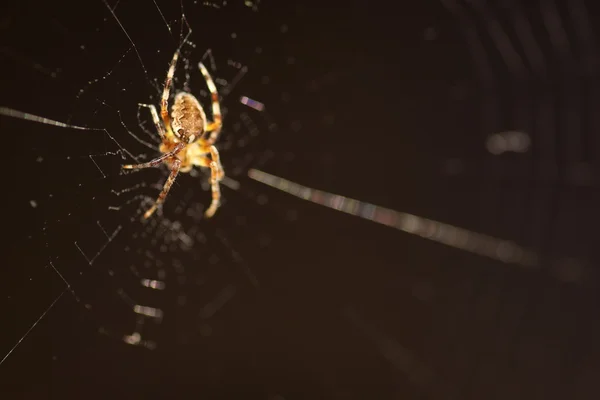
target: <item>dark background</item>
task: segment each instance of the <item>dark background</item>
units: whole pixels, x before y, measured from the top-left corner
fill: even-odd
[[[237,71],[227,65],[228,58],[248,65],[249,73],[222,103],[227,112],[220,146],[226,173],[240,183],[240,191],[223,188],[224,204],[212,221],[198,218],[211,195],[198,182],[206,176],[180,176],[165,204],[164,215],[142,224],[137,217],[148,205],[141,196],[154,197],[165,176],[164,168],[123,175],[119,166],[133,160],[118,150],[153,156],[126,131],[144,137],[136,116],[137,102],[157,102],[167,66],[180,40],[181,7],[177,2],[158,1],[166,20],[173,24],[171,36],[152,1],[121,0],[115,11],[136,47],[129,41],[102,2],[24,1],[2,7],[0,25],[2,77],[1,105],[72,124],[102,128],[108,132],[69,130],[0,116],[0,131],[5,139],[4,244],[0,293],[1,349],[2,358],[46,310],[50,309],[0,367],[0,390],[6,399],[37,398],[465,399],[596,399],[600,393],[597,254],[600,128],[596,19],[582,1],[501,2],[433,1],[409,2],[404,6],[375,2],[260,1],[255,12],[238,0],[213,6],[183,1],[196,49],[184,46],[194,94],[205,87],[194,66],[210,47],[217,63],[216,76],[231,80]],[[475,255],[297,199],[250,180],[247,169],[255,168],[316,188],[515,242],[538,253],[538,267],[526,268]],[[533,144],[527,153],[492,155],[484,147],[489,134],[510,130],[527,131]],[[136,318],[131,308],[134,303],[160,308],[165,314],[161,323]],[[164,275],[165,291],[142,289],[138,278]],[[126,345],[121,338],[137,330],[157,348]],[[264,102],[267,113],[258,113],[236,102],[242,94]],[[205,316],[206,305],[233,289],[234,295],[213,315]],[[243,124],[243,112],[255,119],[258,136]],[[174,86],[180,89],[185,77],[181,66]],[[191,247],[181,242],[180,232],[192,238]],[[141,116],[151,133],[154,129],[143,110]]]

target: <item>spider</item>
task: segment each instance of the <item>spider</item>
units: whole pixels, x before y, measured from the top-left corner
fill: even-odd
[[[199,67],[211,94],[213,122],[209,122],[201,105],[195,96],[186,92],[180,92],[176,94],[170,116],[168,110],[168,102],[171,85],[180,51],[176,51],[170,64],[162,94],[161,105],[161,111],[162,125],[159,119],[155,106],[151,104],[138,104],[149,109],[161,140],[159,150],[162,155],[146,163],[127,165],[122,165],[123,169],[135,169],[153,167],[164,162],[170,169],[170,174],[164,185],[162,190],[154,204],[144,213],[144,219],[149,218],[164,201],[179,172],[189,172],[194,166],[210,168],[211,172],[210,179],[212,194],[212,202],[205,212],[205,216],[209,218],[213,216],[219,207],[221,197],[219,183],[224,178],[224,171],[219,158],[219,153],[214,144],[218,138],[222,125],[222,119],[217,90],[213,80],[205,66],[200,62]]]

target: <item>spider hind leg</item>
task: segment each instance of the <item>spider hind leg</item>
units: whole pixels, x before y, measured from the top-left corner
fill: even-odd
[[[220,189],[220,182],[224,176],[224,171],[220,161],[219,153],[215,146],[209,146],[201,150],[198,155],[196,155],[192,161],[193,164],[202,167],[210,168],[211,172],[210,179],[212,198],[211,203],[205,212],[205,218],[211,218],[216,212],[220,205],[221,194]],[[211,158],[205,156],[210,152]]]

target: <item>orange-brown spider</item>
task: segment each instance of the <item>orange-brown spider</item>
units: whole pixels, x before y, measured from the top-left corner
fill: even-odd
[[[216,86],[211,76],[203,64],[199,62],[199,67],[211,94],[213,122],[208,122],[204,111],[198,100],[191,93],[183,92],[176,94],[170,117],[168,111],[168,101],[170,88],[179,54],[176,50],[169,68],[164,87],[161,102],[161,114],[163,125],[159,120],[156,108],[151,104],[140,104],[140,106],[149,108],[155,125],[162,140],[159,149],[162,155],[146,163],[131,165],[122,165],[123,169],[132,169],[153,167],[164,162],[170,167],[171,172],[160,194],[152,207],[145,212],[144,219],[149,218],[164,201],[179,172],[189,172],[194,166],[211,168],[211,176],[212,202],[205,212],[205,216],[209,218],[214,215],[220,204],[220,191],[219,182],[224,178],[224,172],[219,158],[219,154],[214,144],[218,138],[222,125],[222,119]],[[209,138],[205,136],[210,133]]]

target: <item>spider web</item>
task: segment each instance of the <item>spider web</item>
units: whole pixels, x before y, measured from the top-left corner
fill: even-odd
[[[598,224],[597,41],[590,12],[583,1],[502,2],[451,0],[416,5],[418,11],[399,16],[381,4],[346,4],[338,8],[302,2],[232,1],[101,1],[79,4],[22,2],[8,6],[0,22],[4,74],[0,131],[12,142],[6,170],[10,241],[1,288],[0,315],[8,329],[0,344],[2,386],[27,397],[85,395],[101,376],[109,387],[135,386],[135,396],[172,396],[174,388],[199,382],[204,395],[213,388],[221,396],[260,393],[259,398],[560,398],[596,398],[598,361],[596,234]],[[223,204],[212,221],[201,217],[210,199],[206,170],[178,176],[160,215],[146,222],[139,221],[167,178],[165,167],[123,174],[120,165],[155,157],[157,135],[148,111],[137,103],[158,104],[168,63],[177,47],[182,51],[171,94],[183,89],[197,95],[210,117],[209,94],[196,64],[201,60],[209,69],[221,94],[225,125],[218,144],[228,179],[222,184]],[[17,110],[86,129],[70,129],[5,116]]]
[[[273,221],[289,221],[289,209],[273,206],[264,214],[265,194],[243,186],[249,166],[262,167],[275,156],[267,144],[272,136],[291,129],[294,115],[282,113],[272,104],[284,102],[293,107],[295,101],[288,83],[294,71],[295,54],[284,48],[294,10],[268,9],[266,17],[259,1],[174,2],[101,1],[76,7],[56,1],[46,5],[35,2],[11,5],[3,14],[3,63],[10,65],[11,78],[3,86],[2,130],[24,139],[22,149],[9,160],[19,166],[7,184],[16,195],[9,199],[10,209],[24,218],[11,224],[14,233],[6,264],[10,266],[2,286],[2,317],[9,330],[2,340],[1,361],[5,383],[15,376],[14,389],[21,392],[32,363],[39,365],[39,375],[50,364],[64,371],[85,345],[79,338],[86,337],[102,346],[125,346],[147,351],[168,351],[170,344],[204,346],[202,339],[222,336],[227,330],[223,323],[233,304],[247,302],[260,290],[259,271],[245,259],[243,247],[263,249],[269,245]],[[181,89],[197,95],[210,116],[210,96],[197,64],[202,61],[210,71],[219,90],[226,126],[219,140],[219,149],[227,161],[227,176],[223,183],[222,210],[231,209],[208,222],[202,214],[210,199],[207,173],[200,170],[179,176],[159,217],[143,223],[140,216],[154,201],[168,174],[163,168],[124,174],[120,165],[153,158],[157,155],[158,136],[148,110],[137,103],[159,104],[168,65],[176,49],[182,51],[170,97]],[[29,117],[14,110],[66,124],[73,128],[26,121]],[[35,352],[32,362],[26,354]]]

